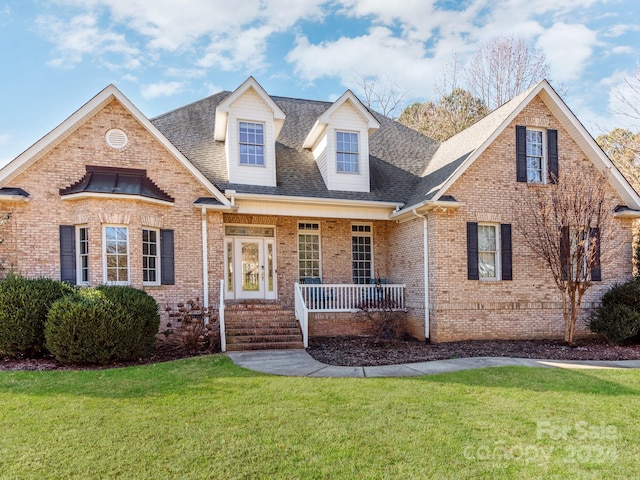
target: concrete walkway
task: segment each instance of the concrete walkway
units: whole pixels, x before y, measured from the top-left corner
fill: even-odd
[[[616,361],[581,361],[547,360],[504,357],[479,357],[433,361],[395,365],[363,367],[332,366],[322,363],[314,359],[304,350],[268,350],[262,351],[229,352],[228,355],[234,363],[251,370],[282,376],[335,377],[407,377],[474,369],[496,366],[524,366],[550,368],[589,369],[603,369],[640,368],[640,360]]]

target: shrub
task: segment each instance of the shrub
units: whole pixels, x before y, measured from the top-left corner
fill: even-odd
[[[43,352],[45,348],[44,329],[45,320],[49,309],[55,301],[75,291],[74,287],[65,283],[46,278],[28,279],[18,275],[10,274],[0,282],[0,352],[12,356],[24,355],[33,356]]]
[[[639,312],[640,312],[640,279],[635,279],[635,280],[621,284],[617,284],[610,288],[602,297],[601,302],[603,307],[607,307],[615,305],[625,305]]]
[[[640,313],[629,306],[621,303],[612,303],[605,306],[601,306],[591,315],[589,327],[592,332],[600,333],[608,340],[610,344],[619,345],[638,334],[640,331]]]
[[[143,351],[147,349],[150,354],[153,347],[160,324],[160,319],[158,305],[155,299],[142,290],[127,286],[112,286],[102,285],[95,288],[101,292],[110,300],[123,306],[134,317],[135,321],[139,323],[140,332],[138,342],[141,344],[137,348]]]
[[[81,289],[78,293],[58,300],[50,309],[45,326],[46,347],[60,361],[70,363],[104,363],[137,359],[151,354],[159,323],[159,317],[155,300],[144,292],[128,287],[111,287],[88,288]]]
[[[173,322],[177,322],[175,326],[171,331],[172,334],[167,343],[174,343],[178,349],[189,354],[204,353],[212,353],[220,350],[219,336],[214,328],[214,322],[217,320],[211,316],[207,308],[202,305],[197,297],[195,300],[190,300],[185,303],[178,303],[176,312],[170,307],[166,308],[167,313],[170,320],[167,326],[170,328],[173,327]]]

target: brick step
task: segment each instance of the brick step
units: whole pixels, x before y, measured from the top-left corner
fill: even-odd
[[[298,342],[282,343],[246,343],[230,344],[226,347],[228,351],[235,351],[258,350],[298,349],[303,349],[302,341],[296,341]]]
[[[263,334],[276,335],[284,335],[299,334],[301,329],[297,326],[289,327],[282,327],[279,326],[275,327],[226,327],[226,332],[228,336],[251,335],[259,335]]]
[[[263,335],[251,335],[231,336],[227,336],[227,344],[238,344],[269,343],[283,343],[302,342],[301,334],[297,333],[290,335],[271,335],[267,334]]]
[[[225,310],[225,317],[229,316],[230,317],[236,316],[241,317],[248,317],[257,316],[265,317],[272,316],[288,316],[295,315],[294,310],[274,309],[272,310]]]
[[[251,320],[225,319],[225,324],[227,328],[240,328],[263,327],[275,327],[294,328],[298,326],[297,320],[293,319],[289,319],[279,320],[271,319],[260,321],[262,320]]]

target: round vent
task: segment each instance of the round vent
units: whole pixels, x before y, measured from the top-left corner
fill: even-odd
[[[128,143],[128,138],[126,134],[123,130],[119,129],[110,129],[106,134],[105,139],[106,137],[106,143],[112,148],[116,149],[120,149],[126,147]]]

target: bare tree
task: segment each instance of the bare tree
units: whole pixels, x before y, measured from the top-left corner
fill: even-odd
[[[608,133],[599,135],[596,140],[599,145],[636,191],[640,193],[640,133],[635,134],[629,130],[620,128],[616,128]]]
[[[367,76],[360,74],[356,84],[356,92],[359,97],[367,107],[391,118],[398,118],[394,115],[405,103],[405,93],[400,91],[398,85],[388,78],[382,78],[374,76]]]
[[[467,86],[473,96],[478,98],[492,110],[500,106],[543,79],[549,77],[550,67],[543,52],[528,46],[523,38],[511,36],[499,36],[481,45],[469,61],[465,69]]]
[[[475,98],[467,91],[458,87],[448,94],[442,96],[436,105],[432,102],[416,103],[406,108],[399,117],[398,121],[403,124],[439,141],[444,141],[465,129],[489,113],[488,108],[479,99]]]
[[[608,183],[604,175],[591,177],[577,168],[562,174],[562,181],[540,188],[533,189],[535,198],[529,202],[523,202],[521,214],[523,221],[518,223],[518,227],[532,252],[547,265],[562,296],[564,324],[565,329],[564,340],[570,344],[574,343],[575,329],[584,295],[594,280],[598,280],[600,275],[600,259],[608,258],[610,251],[605,252],[601,245],[600,239],[605,238],[612,221],[606,200],[606,187]]]
[[[630,76],[625,77],[624,86],[615,90],[614,93],[614,97],[618,100],[619,104],[618,108],[613,109],[614,113],[622,115],[635,120],[640,120],[640,65],[638,65],[635,72]]]

